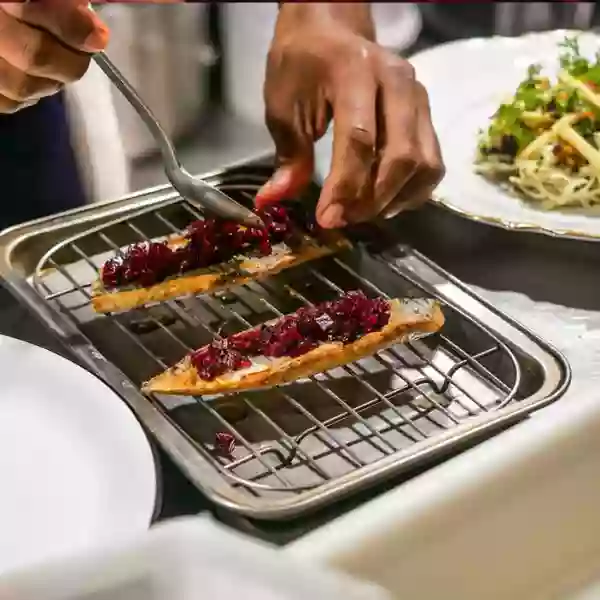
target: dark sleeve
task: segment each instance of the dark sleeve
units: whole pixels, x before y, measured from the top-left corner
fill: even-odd
[[[60,94],[43,100],[36,105],[11,115],[0,115],[0,228],[82,205],[85,199],[74,154],[71,145],[64,99]]]

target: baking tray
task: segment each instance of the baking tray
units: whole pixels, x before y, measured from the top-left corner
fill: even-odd
[[[492,307],[457,280],[410,247],[399,242],[394,222],[365,236],[358,231],[354,250],[294,269],[262,282],[239,287],[229,293],[181,299],[119,315],[95,316],[89,305],[89,287],[95,276],[94,270],[114,248],[141,239],[169,234],[197,216],[196,210],[180,199],[169,186],[162,186],[9,229],[0,235],[1,267],[9,288],[70,346],[82,362],[121,394],[148,429],[194,483],[216,504],[255,519],[288,519],[323,506],[490,435],[560,397],[570,382],[570,368],[563,356],[545,342]],[[234,331],[350,288],[394,296],[433,296],[443,304],[447,322],[442,332],[340,369],[267,392],[239,394],[216,406],[209,398],[146,396],[139,392],[139,383],[223,330]],[[233,166],[205,178],[246,204],[273,170],[262,162]],[[238,445],[231,457],[214,453],[215,433],[228,430]]]

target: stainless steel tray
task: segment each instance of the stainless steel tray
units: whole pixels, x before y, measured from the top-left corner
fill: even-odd
[[[143,423],[192,480],[215,503],[250,517],[271,520],[291,518],[405,471],[492,433],[558,398],[570,383],[570,369],[564,357],[526,329],[504,316],[418,252],[396,242],[394,224],[379,232],[387,243],[374,247],[369,236],[352,251],[291,270],[261,283],[242,286],[226,294],[181,299],[119,315],[95,316],[89,305],[89,289],[97,267],[114,248],[144,238],[164,235],[181,228],[198,214],[166,186],[12,228],[0,234],[1,267],[9,288],[70,346],[81,361],[122,395]],[[441,334],[383,352],[367,360],[267,392],[236,395],[217,406],[208,398],[145,396],[138,391],[141,381],[176,361],[190,349],[206,342],[217,331],[231,332],[294,309],[306,301],[317,301],[343,290],[358,288],[395,296],[434,296],[443,303],[447,322]],[[270,167],[253,164],[227,169],[206,178],[246,204],[270,173]],[[215,433],[228,430],[238,444],[231,458],[214,452]]]

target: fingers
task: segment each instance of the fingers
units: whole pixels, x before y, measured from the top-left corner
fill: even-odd
[[[347,77],[339,81],[334,106],[334,120],[332,162],[329,176],[325,180],[316,211],[317,222],[324,228],[336,228],[345,226],[351,219],[351,215],[356,205],[369,205],[372,201],[372,168],[375,160],[377,137],[376,107],[377,84],[371,70],[363,66],[355,72],[349,72]]]
[[[382,53],[375,62],[376,79],[363,81],[353,78],[353,85],[341,86],[343,101],[335,104],[334,145],[331,172],[324,185],[317,211],[317,218],[322,227],[342,227],[349,223],[365,222],[379,215],[392,216],[406,208],[419,205],[426,201],[443,175],[443,165],[438,142],[432,125],[427,95],[423,87],[417,82],[411,65],[402,59]]]
[[[77,80],[87,71],[91,56],[74,48],[103,47],[94,36],[104,29],[96,27],[98,19],[84,4],[76,4],[62,0],[46,0],[42,2],[24,4],[14,3],[0,3],[0,113],[9,113],[31,105],[41,98],[57,92],[63,84]],[[66,44],[70,44],[74,49],[69,48]]]
[[[13,18],[4,11],[0,9],[0,55],[7,62],[17,69],[30,75],[43,77],[66,83],[80,78],[85,72],[89,63],[89,57],[84,54],[73,51],[67,48],[49,34],[41,30],[33,28],[28,25]]]
[[[395,216],[404,210],[416,208],[429,200],[435,188],[443,178],[445,170],[439,142],[432,124],[428,96],[422,84],[416,83],[415,89],[417,104],[417,127],[416,131],[418,143],[418,160],[416,170],[412,177],[403,187],[398,189],[394,198],[382,211],[385,218],[389,218]]]
[[[313,130],[314,117],[309,95],[297,94],[293,85],[298,82],[289,78],[283,81],[279,74],[286,68],[281,63],[283,58],[279,53],[271,51],[268,59],[264,93],[266,112],[266,123],[275,145],[277,157],[280,166],[271,179],[260,189],[255,198],[255,203],[259,208],[265,205],[294,197],[301,193],[311,180],[314,160],[313,149],[314,137],[319,134]]]
[[[437,138],[432,125],[427,94],[418,82],[410,64],[379,47],[354,36],[339,39],[327,61],[309,54],[313,77],[297,68],[298,56],[306,59],[305,53],[291,51],[289,33],[285,44],[272,48],[267,65],[265,93],[267,124],[276,146],[280,166],[271,180],[259,192],[255,200],[258,206],[294,196],[310,181],[313,168],[313,144],[323,133],[329,120],[329,107],[333,108],[334,116],[332,160],[329,174],[324,183],[316,210],[317,221],[323,228],[339,228],[351,223],[369,220],[380,215],[389,216],[426,201],[443,175],[443,163]],[[339,55],[345,48],[348,52],[343,60]]]
[[[266,184],[260,189],[255,198],[255,203],[258,208],[287,199],[292,199],[298,196],[311,181],[313,166],[312,158],[301,158],[280,167]]]
[[[94,52],[103,50],[106,46],[108,39],[108,30],[97,15],[89,9],[86,0],[45,0],[41,2],[17,3],[1,3],[0,8],[7,14],[20,21],[39,27],[52,34],[68,46],[86,52]]]
[[[0,58],[0,95],[6,99],[12,101],[17,105],[27,102],[37,100],[45,96],[53,94],[59,90],[61,86],[60,82],[42,77],[37,77],[29,75],[12,66],[11,64]]]
[[[306,134],[297,110],[292,109],[283,112],[281,118],[275,110],[267,113],[267,125],[275,144],[277,156],[280,166],[270,180],[260,189],[255,198],[255,203],[259,208],[266,205],[295,197],[307,186],[311,179],[313,171],[313,143],[311,138]],[[286,118],[291,115],[291,119]]]
[[[387,206],[416,173],[420,157],[420,141],[415,124],[417,120],[417,100],[415,90],[415,78],[414,71],[408,62],[392,57],[380,68],[381,96],[381,116],[385,133],[385,143],[381,148],[374,193],[375,203],[363,217],[383,212]]]
[[[36,103],[38,101],[18,102],[2,96],[0,96],[0,114],[11,114]]]

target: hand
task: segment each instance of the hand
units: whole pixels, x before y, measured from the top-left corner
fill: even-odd
[[[431,122],[427,92],[417,80],[411,64],[376,44],[367,4],[323,4],[295,3],[282,6],[268,58],[264,92],[267,124],[275,143],[280,166],[273,177],[258,193],[256,202],[259,206],[297,195],[310,180],[313,170],[313,143],[324,135],[333,114],[333,154],[330,172],[324,183],[316,213],[318,223],[324,228],[334,228],[372,219],[379,215],[389,217],[426,202],[443,176],[444,168],[438,141]]]
[[[37,0],[29,3],[0,3],[0,113],[11,113],[36,103],[40,98],[56,93],[64,84],[81,78],[87,70],[92,53],[104,49],[108,38],[108,30],[96,15],[89,9],[86,0]]]

